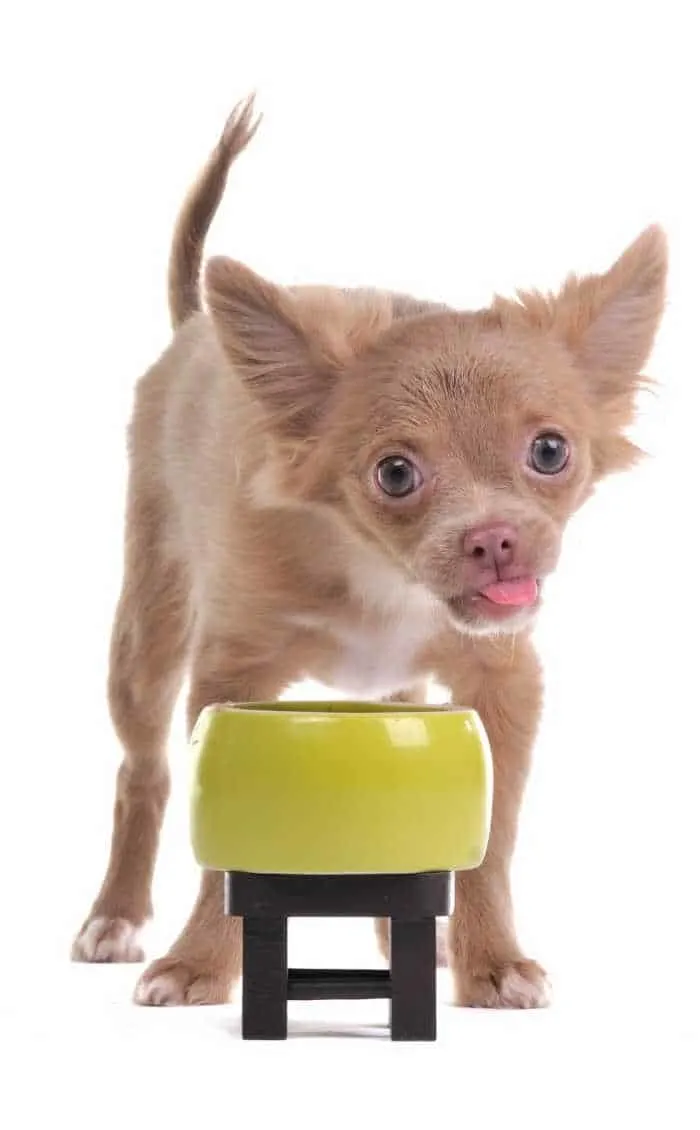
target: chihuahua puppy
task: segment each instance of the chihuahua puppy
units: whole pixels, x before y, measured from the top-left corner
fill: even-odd
[[[639,452],[625,435],[663,308],[667,261],[665,237],[656,226],[646,230],[605,274],[567,280],[558,294],[528,292],[471,313],[376,290],[276,286],[230,258],[211,258],[199,287],[204,238],[223,194],[229,168],[257,129],[250,100],[236,108],[183,208],[174,237],[168,285],[175,338],[138,385],[131,428],[124,578],[112,639],[109,699],[124,756],[118,775],[111,857],[104,883],[72,949],[80,961],[141,961],[139,931],[152,912],[150,891],[159,832],[169,789],[166,743],[171,713],[184,676],[189,673],[189,724],[208,703],[276,698],[293,682],[309,676],[358,697],[420,701],[430,676],[480,713],[492,744],[495,778],[492,834],[481,868],[458,876],[447,945],[459,1005],[528,1008],[547,1003],[547,980],[541,965],[522,955],[514,928],[508,872],[541,702],[541,675],[530,632],[568,520],[603,476],[632,465]],[[221,875],[205,872],[192,915],[168,954],[143,972],[135,1000],[152,1006],[226,1002],[241,968],[241,922],[223,915]],[[386,954],[389,926],[381,920],[377,934]]]

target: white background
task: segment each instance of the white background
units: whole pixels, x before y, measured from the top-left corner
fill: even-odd
[[[3,756],[0,762],[0,1041],[0,1121],[14,1129],[66,1118],[73,1127],[137,1126],[214,1118],[260,1126],[298,1117],[308,1125],[412,1125],[449,1116],[456,1125],[510,1126],[516,1118],[549,1126],[697,1125],[698,1007],[698,478],[698,259],[700,252],[696,40],[683,3],[482,4],[294,3],[63,3],[8,7],[2,29],[1,319]],[[120,579],[125,430],[134,381],[168,340],[164,271],[175,212],[234,100],[256,86],[266,123],[234,174],[209,244],[275,279],[389,286],[468,307],[520,286],[554,287],[569,270],[604,269],[650,220],[664,223],[671,239],[670,306],[650,369],[661,385],[645,403],[639,435],[654,457],[642,469],[603,488],[574,524],[538,632],[548,676],[547,702],[514,874],[522,941],[552,972],[555,1004],[544,1014],[492,1014],[451,1010],[446,979],[437,1046],[391,1046],[377,1026],[352,1039],[359,1025],[383,1021],[382,1002],[295,1006],[287,1045],[242,1045],[236,1032],[238,1009],[141,1011],[128,1002],[137,970],[69,965],[69,944],[103,876],[119,752],[109,726],[104,694],[108,632]],[[172,739],[176,789],[164,830],[151,956],[161,953],[184,921],[197,883],[187,838],[187,754],[180,715]],[[292,960],[358,964],[375,961],[370,924],[321,924],[292,933]],[[313,1037],[320,1022],[348,1038]]]

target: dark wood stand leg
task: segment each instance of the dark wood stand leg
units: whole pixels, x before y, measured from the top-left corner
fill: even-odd
[[[243,1039],[284,1040],[287,1035],[287,1000],[389,998],[391,1002],[391,1034],[393,1040],[435,1041],[436,1037],[436,916],[449,912],[449,873],[442,872],[390,875],[280,875],[228,872],[226,879],[226,913],[243,918],[243,1010],[242,1029]],[[335,916],[387,917],[391,919],[391,970],[315,969],[287,969],[287,919],[296,916],[314,917]]]
[[[243,960],[245,973],[242,988],[242,1034],[244,1039],[283,1040],[287,1038],[287,920],[283,917],[243,917]]]
[[[432,1041],[436,1039],[436,934],[435,917],[412,920],[391,918],[391,1039],[398,1041]]]

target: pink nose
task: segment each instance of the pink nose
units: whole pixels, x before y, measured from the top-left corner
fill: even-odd
[[[513,563],[517,546],[517,533],[514,527],[507,523],[486,523],[469,529],[464,539],[464,547],[468,559],[480,572],[496,572]]]

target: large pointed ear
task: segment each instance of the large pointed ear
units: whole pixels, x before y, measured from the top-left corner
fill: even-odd
[[[554,300],[555,327],[559,329],[580,367],[590,373],[600,395],[614,395],[637,377],[649,358],[664,305],[667,273],[667,247],[665,235],[659,227],[653,226],[645,230],[604,275],[569,279]]]
[[[546,332],[564,344],[576,364],[596,412],[598,436],[594,444],[594,460],[598,474],[622,469],[634,463],[641,453],[624,433],[634,419],[639,389],[650,383],[642,374],[652,349],[665,302],[667,270],[667,245],[665,235],[659,227],[653,226],[645,230],[605,274],[569,278],[558,294],[518,293],[518,303],[497,299],[493,307],[501,325],[516,322]]]
[[[205,277],[205,294],[217,334],[224,350],[240,377],[267,413],[272,428],[282,439],[301,440],[310,434],[324,407],[341,363],[320,335],[304,324],[295,300],[289,293],[263,279],[244,266],[227,258],[215,257],[208,262]]]
[[[640,382],[640,373],[650,354],[664,305],[667,273],[667,247],[665,235],[659,227],[651,226],[642,233],[605,274],[584,277],[570,276],[558,294],[543,294],[536,292],[518,292],[518,303],[498,298],[493,309],[501,325],[517,322],[551,333],[567,346],[600,406],[626,396],[630,402]]]
[[[564,344],[577,366],[596,413],[598,436],[595,442],[594,460],[598,474],[632,465],[641,453],[624,433],[634,419],[637,393],[649,381],[641,374],[652,349],[665,302],[667,270],[667,245],[664,233],[658,226],[651,226],[638,237],[606,273],[584,277],[571,276],[557,295],[518,291],[518,302],[497,297],[490,312],[499,326],[524,325],[552,336]]]

